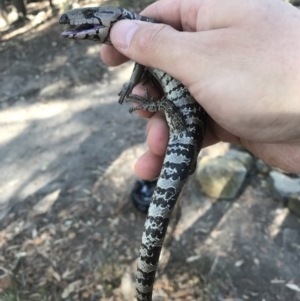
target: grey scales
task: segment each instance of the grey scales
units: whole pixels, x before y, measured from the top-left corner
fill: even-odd
[[[164,111],[169,128],[169,140],[163,164],[151,202],[145,224],[139,255],[136,277],[137,301],[151,301],[155,276],[164,239],[171,214],[181,191],[189,175],[193,174],[196,167],[197,157],[201,149],[205,131],[207,115],[203,108],[196,101],[185,86],[173,77],[157,69],[149,68],[136,63],[129,82],[125,84],[120,94],[119,103],[128,102],[134,102],[139,105],[129,110],[143,110],[151,112]],[[63,32],[62,36],[69,39],[84,40],[90,40],[111,45],[109,34],[113,25],[120,20],[128,19],[149,22],[156,22],[152,19],[130,12],[124,8],[109,6],[101,6],[71,10],[60,16],[59,23],[72,25],[76,27]],[[155,101],[147,96],[143,97],[131,94],[133,87],[140,82],[147,80],[160,84],[165,95],[159,100]]]

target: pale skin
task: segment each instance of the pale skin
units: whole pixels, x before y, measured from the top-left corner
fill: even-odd
[[[104,46],[101,50],[101,57],[106,64],[113,66],[121,64],[129,58],[143,65],[160,69],[181,81],[205,109],[210,116],[204,142],[205,147],[221,141],[241,144],[252,153],[267,163],[289,172],[300,173],[300,10],[280,0],[250,0],[246,1],[234,0],[161,0],[146,8],[142,14],[169,25],[155,24],[133,21],[121,21],[116,23],[111,31],[111,40],[114,46]],[[168,129],[163,115],[159,113],[153,115],[143,112],[142,116],[150,118],[147,126],[148,136],[147,141],[149,149],[136,163],[135,170],[138,176],[145,179],[152,179],[158,175],[162,164],[168,140]],[[143,95],[143,89],[136,87],[134,93]],[[149,91],[153,95],[159,98],[159,91]]]

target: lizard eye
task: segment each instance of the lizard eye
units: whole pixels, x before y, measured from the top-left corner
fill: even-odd
[[[90,18],[93,17],[93,12],[91,11],[87,11],[86,13],[86,17]]]

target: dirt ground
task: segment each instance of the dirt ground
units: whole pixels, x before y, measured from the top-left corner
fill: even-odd
[[[57,23],[58,17],[49,12],[42,16],[43,22],[31,22],[1,32],[0,55],[0,125],[0,293],[0,301],[115,300],[134,300],[133,278],[145,216],[134,209],[130,199],[130,193],[136,179],[132,168],[136,159],[145,149],[145,129],[146,121],[128,113],[128,106],[119,106],[117,93],[130,76],[131,63],[115,69],[107,68],[99,58],[99,46],[92,43],[71,42],[60,37],[61,28]],[[285,301],[300,300],[300,248],[299,219],[288,211],[281,202],[274,198],[266,177],[259,175],[253,167],[239,196],[233,201],[214,200],[204,196],[194,176],[190,180],[182,196],[164,247],[154,293],[154,300],[244,301]],[[48,6],[47,2],[29,4],[29,12],[33,15]],[[222,152],[228,145],[222,144],[203,151],[202,156],[211,152]]]

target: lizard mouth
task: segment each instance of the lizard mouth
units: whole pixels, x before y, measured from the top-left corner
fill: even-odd
[[[104,27],[104,26],[97,24],[82,24],[78,26],[69,26],[71,27],[67,30],[62,32],[61,35],[66,38],[71,38],[75,36],[82,35],[80,36],[89,35],[93,35],[102,28]]]

